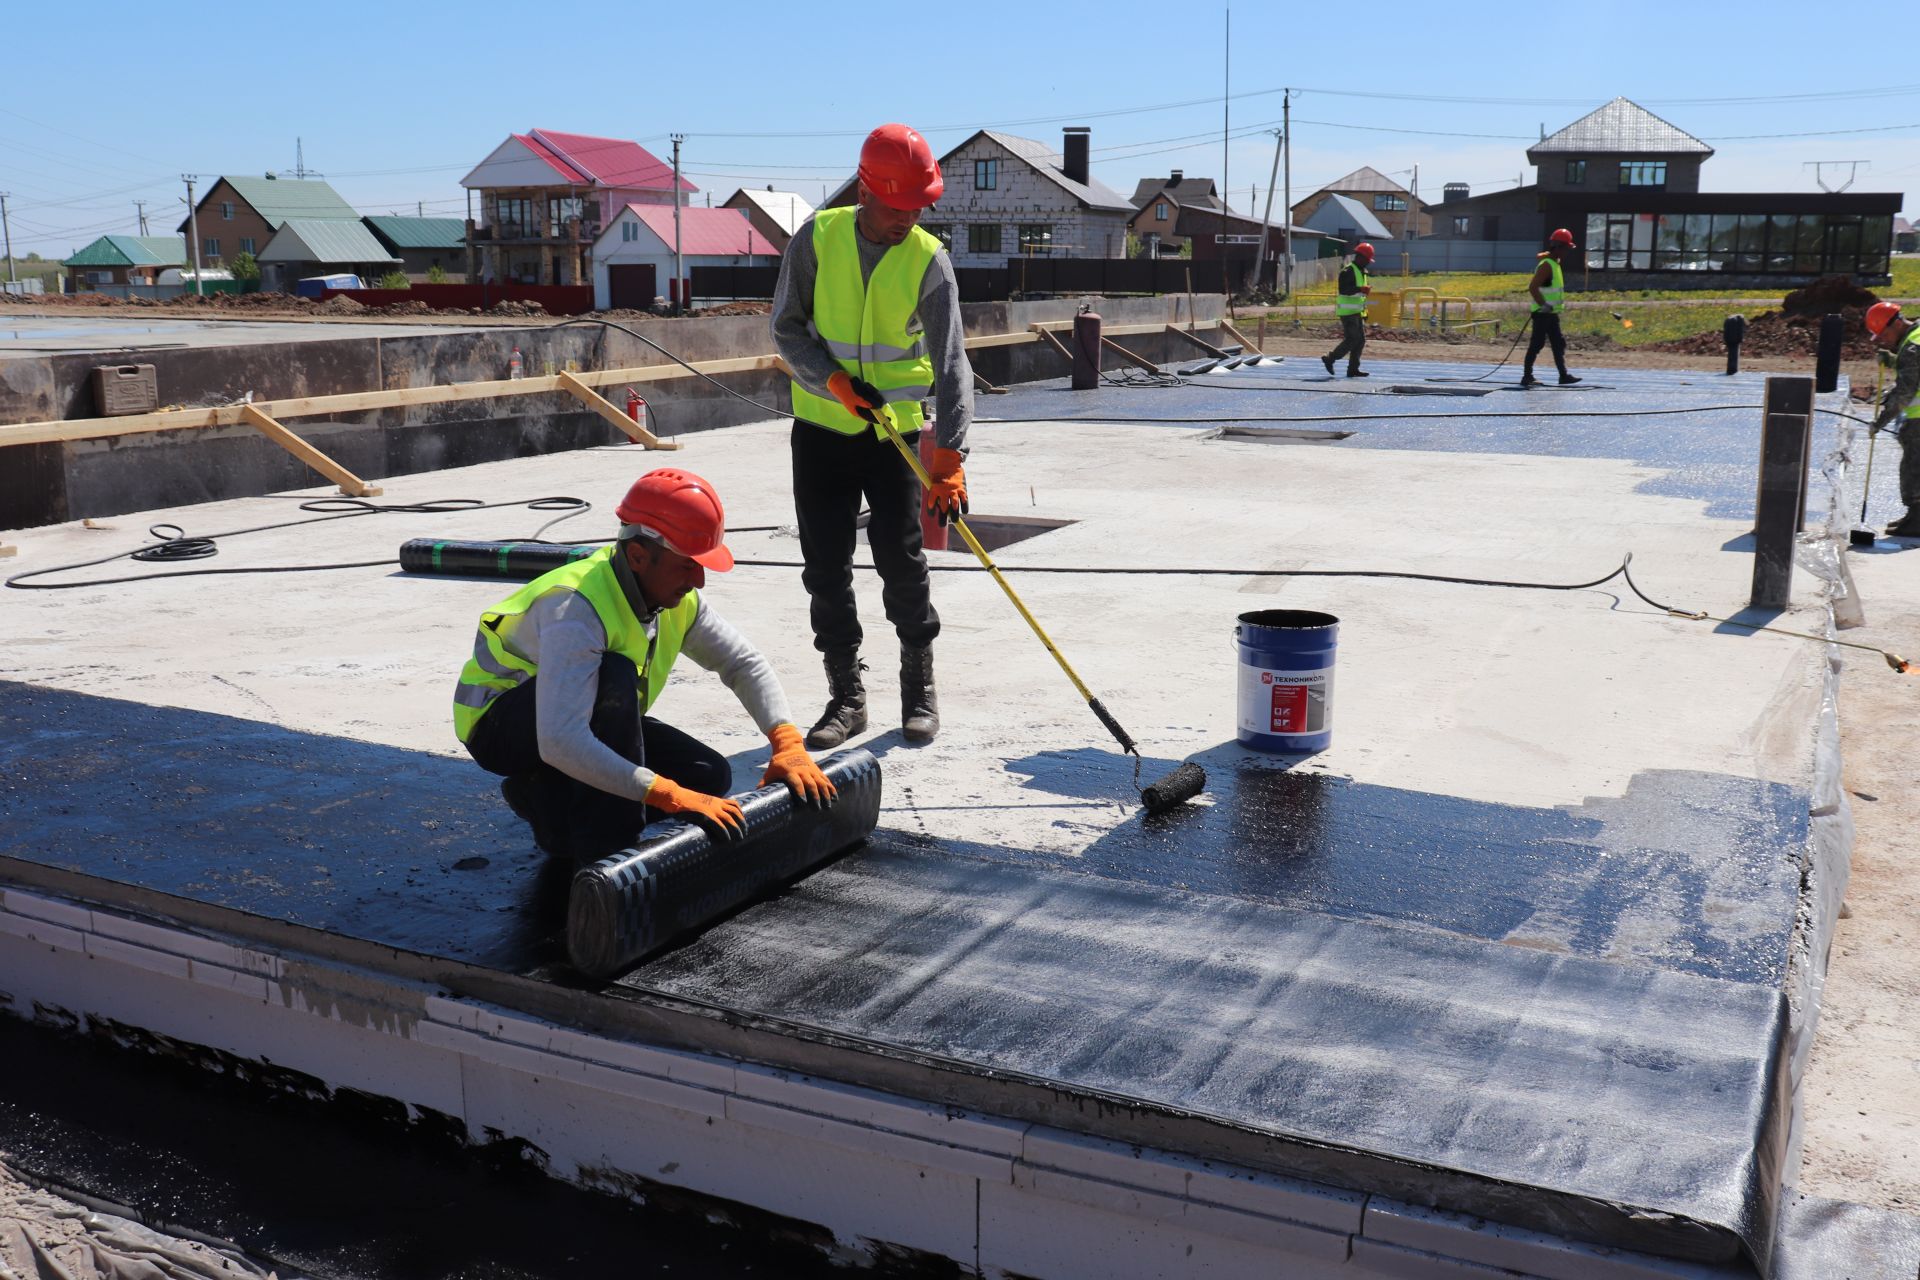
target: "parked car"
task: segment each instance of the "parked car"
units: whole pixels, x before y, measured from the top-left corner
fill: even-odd
[[[327,290],[358,290],[366,287],[359,276],[353,274],[336,274],[302,278],[296,282],[294,293],[298,296],[321,298]]]

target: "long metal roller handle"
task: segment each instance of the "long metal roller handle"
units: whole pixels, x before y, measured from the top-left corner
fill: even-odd
[[[1125,751],[1137,754],[1136,745],[1126,732],[1093,694],[996,566],[960,515],[954,515],[953,522],[970,549],[1055,660],[1077,690]],[[883,405],[881,413],[867,415],[899,451],[925,489],[931,491],[933,481],[922,464],[898,433],[891,419],[891,408]]]

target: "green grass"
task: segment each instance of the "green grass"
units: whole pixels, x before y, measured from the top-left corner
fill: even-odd
[[[1520,302],[1525,297],[1529,273],[1432,273],[1403,277],[1396,273],[1377,272],[1371,280],[1376,292],[1390,293],[1409,285],[1436,289],[1443,296]],[[1740,289],[1700,290],[1603,290],[1568,292],[1569,302],[1633,302],[1666,301],[1710,305],[1727,298],[1776,300],[1784,296],[1785,288],[1749,287]],[[1920,258],[1895,258],[1891,266],[1893,285],[1876,290],[1885,296],[1900,298],[1920,298]],[[1331,305],[1336,291],[1333,283],[1301,289],[1301,305]],[[1578,267],[1567,271],[1570,285],[1579,280]]]

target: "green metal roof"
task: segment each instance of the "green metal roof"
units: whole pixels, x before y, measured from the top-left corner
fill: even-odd
[[[326,265],[397,264],[401,261],[392,255],[361,222],[329,218],[287,219],[258,255],[260,262],[296,262]]]
[[[326,182],[317,181],[225,176],[223,180],[264,219],[276,228],[289,219],[343,219],[358,220],[359,216]]]
[[[369,216],[362,219],[375,235],[395,251],[410,249],[459,249],[465,246],[465,222],[458,218],[432,218],[401,216]]]
[[[65,261],[65,265],[75,267],[181,266],[186,260],[185,238],[178,236],[150,236],[106,235],[100,237]]]

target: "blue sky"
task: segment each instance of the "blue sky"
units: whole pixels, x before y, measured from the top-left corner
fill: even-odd
[[[1227,180],[1234,207],[1258,213],[1267,185],[1283,86],[1295,87],[1294,197],[1365,163],[1408,182],[1416,163],[1423,195],[1460,180],[1479,193],[1533,178],[1522,153],[1528,141],[1624,94],[1717,147],[1702,180],[1709,190],[1817,191],[1812,161],[1864,161],[1854,191],[1903,191],[1920,184],[1920,89],[1895,55],[1858,70],[1834,54],[1808,59],[1807,6],[1760,1],[1730,12],[1677,3],[1491,4],[1443,18],[1441,4],[1373,4],[1355,24],[1333,7],[1233,4],[1231,64],[1224,49],[1228,5],[1159,3],[800,6],[529,3],[237,4],[199,0],[185,7],[112,3],[31,6],[6,13],[10,65],[0,88],[0,191],[8,191],[15,253],[61,257],[105,232],[133,232],[139,198],[157,234],[183,217],[181,175],[291,171],[299,137],[308,163],[363,212],[466,213],[459,178],[509,133],[533,127],[634,138],[666,159],[669,132],[684,132],[683,167],[716,204],[741,184],[793,190],[812,201],[849,171],[865,130],[892,118],[920,127],[942,151],[984,125],[1055,143],[1064,124],[1091,126],[1095,176],[1122,192],[1171,168]],[[1231,141],[1221,139],[1229,72]]]

